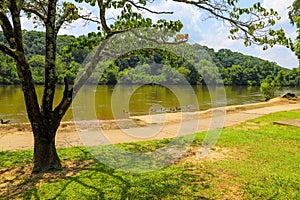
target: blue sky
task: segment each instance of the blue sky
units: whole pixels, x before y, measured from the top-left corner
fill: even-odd
[[[262,46],[257,46],[245,47],[242,40],[233,41],[228,39],[229,32],[222,22],[212,19],[204,20],[206,17],[205,13],[195,7],[186,4],[178,3],[168,0],[162,0],[150,5],[152,9],[160,11],[174,11],[174,15],[162,16],[158,16],[150,15],[154,20],[163,17],[172,20],[182,20],[184,27],[181,32],[184,33],[189,33],[190,37],[189,42],[194,43],[198,43],[202,45],[205,45],[216,50],[224,48],[265,59],[275,62],[283,67],[290,68],[298,67],[298,60],[294,53],[282,46],[276,46],[266,51],[262,51]],[[290,25],[287,14],[288,10],[287,7],[293,3],[293,0],[261,0],[263,6],[267,8],[273,8],[278,11],[280,16],[282,17],[281,21],[277,23],[277,28],[284,28],[288,36],[295,38],[296,34],[295,28]],[[96,26],[92,24],[87,25],[82,21],[79,20],[68,27],[60,31],[60,34],[72,34],[77,36],[80,35],[85,34],[91,31],[96,31]],[[22,19],[24,29],[33,29],[32,21],[25,18]],[[91,7],[87,5],[83,5],[83,12],[91,11],[97,15],[98,12],[97,7]],[[240,5],[244,6],[255,3],[255,0],[240,0]],[[108,14],[113,16],[114,12]]]

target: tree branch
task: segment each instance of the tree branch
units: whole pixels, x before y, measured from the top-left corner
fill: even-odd
[[[178,0],[174,0],[172,1],[179,2],[190,4],[195,6],[206,11],[211,14],[215,17],[221,19],[230,23],[238,28],[243,32],[244,32],[246,38],[250,38],[248,37],[250,36],[255,38],[254,34],[249,33],[248,30],[247,30],[250,25],[241,21],[235,20],[230,17],[227,17],[223,14],[222,13],[223,12],[227,11],[229,16],[230,16],[229,10],[227,9],[216,9],[218,8],[214,6],[205,1],[201,1],[197,2],[196,1]],[[221,13],[218,13],[214,10],[220,11]],[[207,5],[209,7],[207,7],[203,5]]]
[[[14,47],[17,51],[22,52],[23,56],[25,57],[24,49],[23,46],[22,31],[20,17],[20,11],[21,11],[18,7],[18,5],[16,0],[11,0],[10,3],[9,9],[12,17],[12,23],[14,28],[13,29],[14,38],[16,47]]]
[[[42,4],[47,2],[44,1],[43,3],[39,0],[31,0],[30,2],[26,3],[25,4],[23,7],[27,7],[33,10],[41,10],[39,11],[43,13],[41,13],[40,14],[44,13],[42,14],[44,14],[45,17],[47,13],[47,11],[45,7],[47,6]]]
[[[15,56],[13,57],[15,58],[18,75],[21,83],[27,110],[28,117],[33,127],[35,122],[39,121],[41,118],[37,97],[29,65],[24,53],[22,34],[21,24],[20,17],[21,8],[22,4],[19,5],[20,1],[10,0],[7,9],[9,10],[8,14],[10,14],[12,23],[5,21],[7,18],[5,14],[1,11],[1,17],[2,23],[4,19],[4,23],[1,25],[4,30],[5,36],[14,52]],[[3,46],[1,48],[5,51],[9,50]],[[6,52],[11,54],[11,51]]]
[[[252,10],[245,8],[246,9],[236,7],[233,3],[229,3],[225,1],[221,1],[220,3],[208,1],[176,0],[172,0],[175,2],[179,2],[193,5],[209,13],[210,17],[222,20],[222,21],[230,23],[232,39],[244,39],[245,45],[258,44],[260,45],[264,44],[272,46],[277,43],[282,44],[287,43],[287,39],[285,35],[279,30],[274,32],[276,33],[271,35],[267,29],[275,24],[275,20],[278,20],[278,13],[271,9],[269,13],[265,8],[263,8],[256,4],[253,5]],[[246,18],[239,18],[244,14],[250,17]],[[264,49],[268,48],[264,45]]]
[[[108,34],[112,33],[111,32],[111,30],[108,26],[106,22],[105,13],[106,15],[106,6],[103,2],[103,0],[97,0],[99,8],[100,8],[100,19],[103,30]]]
[[[57,34],[58,32],[61,27],[65,22],[69,22],[69,21],[78,19],[78,10],[76,6],[72,3],[68,2],[63,2],[63,12],[57,21],[55,25],[56,26],[56,30]]]
[[[79,15],[80,18],[98,23],[100,23],[103,29],[107,34],[104,40],[101,42],[91,60],[85,65],[86,67],[81,75],[76,81],[70,90],[66,77],[65,80],[65,86],[64,93],[59,105],[54,109],[54,114],[60,119],[59,115],[62,117],[69,107],[71,105],[73,96],[75,96],[91,75],[99,62],[104,56],[109,54],[104,50],[111,37],[118,34],[129,31],[131,30],[119,30],[113,31],[108,27],[105,16],[107,3],[106,4],[101,0],[97,0],[98,5],[100,9],[100,21],[92,19],[87,16],[82,15],[82,16]],[[158,41],[157,39],[153,38],[147,38],[150,41],[155,42],[158,44],[179,44],[184,43],[187,41],[182,41],[174,43],[166,41],[161,37],[162,41]],[[133,1],[129,2],[139,9],[143,9],[156,14],[171,14],[174,12],[156,12],[146,8],[136,5]],[[138,37],[143,38],[139,34],[132,32]],[[144,36],[143,39],[146,39]]]
[[[94,22],[98,24],[102,24],[100,23],[102,22],[97,19],[90,18],[89,15],[79,15],[79,19],[80,18],[84,20]]]
[[[42,100],[41,108],[42,112],[45,116],[49,116],[51,117],[53,107],[53,103],[55,92],[55,85],[57,81],[57,77],[55,68],[56,54],[56,40],[57,34],[55,29],[56,17],[57,12],[56,9],[57,4],[57,0],[53,0],[48,3],[47,11],[48,11],[45,25],[46,29],[46,41],[45,64],[45,70],[44,75],[45,79],[44,84],[44,90]]]
[[[60,121],[71,104],[72,102],[73,89],[69,90],[69,86],[68,81],[66,76],[64,79],[64,89],[63,96],[59,105],[54,109],[54,113],[56,120]]]
[[[169,42],[164,39],[166,38],[161,37],[161,41],[160,42],[159,38],[152,38],[143,36],[138,34],[136,31],[132,30],[127,30],[131,32],[137,37],[144,40],[153,42],[160,45],[166,44],[169,45],[177,45],[182,44],[187,42],[187,40],[183,40],[178,42]]]
[[[4,52],[3,53],[8,55],[16,59],[16,55],[14,50],[6,46],[1,42],[0,43],[0,51]]]
[[[59,31],[61,27],[64,23],[69,15],[72,11],[71,9],[67,7],[64,11],[64,13],[60,17],[56,23],[56,33],[58,33],[58,31]]]
[[[103,50],[106,46],[110,37],[113,37],[110,35],[108,35],[105,40],[103,40],[97,49],[91,60],[86,64],[86,68],[83,73],[75,83],[74,82],[73,89],[73,95],[76,95],[81,87],[83,86],[93,72],[95,68],[101,59],[102,58],[101,54]]]
[[[15,43],[14,35],[14,31],[12,26],[8,18],[4,13],[0,11],[0,20],[2,23],[1,22],[1,27],[3,31],[4,35],[7,40],[7,41],[11,47],[15,48],[16,44]]]
[[[40,18],[41,21],[45,22],[46,18],[47,17],[43,16],[41,12],[40,12],[35,8],[25,7],[25,6],[21,9],[26,12],[35,14],[36,16]]]

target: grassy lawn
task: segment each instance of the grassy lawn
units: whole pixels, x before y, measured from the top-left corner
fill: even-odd
[[[273,126],[272,121],[300,118],[300,110],[297,111],[283,112],[272,114],[229,128],[225,128],[216,146],[209,156],[204,159],[199,158],[199,148],[206,133],[198,133],[188,152],[180,159],[168,166],[156,171],[139,174],[118,171],[96,161],[85,147],[76,147],[58,150],[64,166],[62,170],[47,174],[40,174],[30,175],[32,151],[0,152],[0,199],[12,199],[16,198],[31,199],[300,199],[300,127]],[[170,140],[162,140],[137,143],[131,143],[118,145],[122,148],[136,152],[148,152],[163,146]]]

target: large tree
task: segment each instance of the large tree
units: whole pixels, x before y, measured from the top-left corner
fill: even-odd
[[[34,137],[34,170],[39,171],[46,171],[50,169],[61,167],[61,163],[56,151],[55,144],[55,137],[62,118],[71,104],[74,97],[85,82],[90,76],[96,64],[103,54],[103,50],[109,38],[120,33],[136,28],[154,28],[158,29],[167,28],[179,32],[182,27],[181,21],[169,21],[162,19],[156,22],[144,16],[145,13],[160,14],[172,14],[172,12],[151,10],[149,5],[155,1],[141,0],[85,0],[85,2],[90,4],[99,8],[98,19],[96,19],[89,14],[80,16],[78,13],[78,8],[75,4],[68,2],[40,0],[0,0],[0,24],[7,43],[0,43],[0,50],[14,59],[23,92],[29,120],[31,124]],[[272,46],[276,43],[287,43],[286,39],[282,30],[277,31],[269,29],[279,18],[277,12],[273,10],[267,10],[257,3],[248,8],[240,8],[237,6],[238,0],[202,0],[198,1],[180,0],[173,0],[174,2],[190,4],[206,12],[208,17],[212,17],[218,20],[223,20],[231,27],[230,34],[230,38],[234,39],[243,38],[246,46],[254,43],[263,44]],[[99,24],[99,30],[94,33],[88,35],[95,39],[94,45],[102,41],[95,52],[96,59],[90,59],[92,63],[88,63],[85,71],[73,86],[69,86],[67,78],[65,78],[65,87],[63,97],[58,105],[54,108],[53,103],[57,83],[56,62],[56,41],[58,33],[61,27],[80,18]],[[46,48],[44,67],[44,90],[41,103],[39,104],[32,75],[32,72],[23,45],[23,36],[21,19],[25,14],[33,20],[37,25],[41,25],[45,27]],[[119,12],[118,16],[109,24],[107,11],[115,8],[115,12]],[[84,0],[76,0],[79,5]]]

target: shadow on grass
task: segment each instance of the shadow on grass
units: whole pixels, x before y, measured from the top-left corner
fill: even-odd
[[[94,160],[90,154],[83,148],[77,148],[61,150],[60,155],[64,161],[62,170],[58,171],[54,171],[47,173],[31,174],[32,166],[28,164],[24,166],[11,168],[3,168],[0,172],[0,190],[0,199],[56,199],[165,199],[207,199],[196,191],[207,187],[201,168],[192,173],[183,165],[178,165],[174,164],[156,171],[146,173],[136,174],[116,170]],[[199,178],[204,179],[202,188]]]
[[[132,174],[118,171],[108,167],[100,163],[94,163],[93,167],[83,169],[80,174],[68,178],[62,181],[43,185],[37,191],[33,190],[30,194],[28,193],[25,199],[33,199],[31,198],[39,199],[39,194],[42,199],[119,199],[123,200],[128,199],[208,199],[198,194],[196,194],[192,191],[185,191],[185,188],[191,185],[197,178],[198,174],[189,174],[180,168],[173,167],[174,166],[151,173],[141,174]]]
[[[120,190],[121,198],[119,199],[127,199],[127,192],[130,187],[130,183],[124,179],[120,175],[116,175],[114,170],[103,165],[103,164],[99,163],[95,163],[93,168],[86,168],[83,170],[86,172],[82,175],[70,177],[68,179],[63,185],[64,185],[61,189],[54,197],[54,199],[64,196],[64,192],[66,191],[68,186],[72,184],[75,185],[80,185],[80,187],[84,187],[86,191],[92,191],[91,194],[87,193],[83,194],[85,197],[85,199],[88,199],[97,197],[97,199],[105,199],[105,192],[100,188],[96,186],[98,186],[95,180],[96,178],[93,181],[93,177],[104,176],[110,176],[110,179],[114,179],[114,181],[118,181],[120,182],[119,187],[122,183],[121,192]],[[86,178],[90,180],[86,182]],[[76,192],[73,194],[77,196]]]
[[[65,149],[58,149],[58,150],[62,156],[63,164],[62,162],[63,167],[61,170],[53,171],[45,173],[38,173],[32,174],[32,164],[30,164],[32,159],[32,151],[28,151],[4,152],[6,151],[0,152],[1,157],[0,168],[0,199],[13,199],[23,197],[28,200],[31,197],[35,199],[40,199],[38,193],[38,187],[43,184],[59,181],[63,180],[70,176],[74,175],[78,173],[83,169],[89,166],[95,162],[86,152],[84,148],[78,147],[73,148]],[[73,154],[68,156],[64,155],[71,151],[78,151]]]

